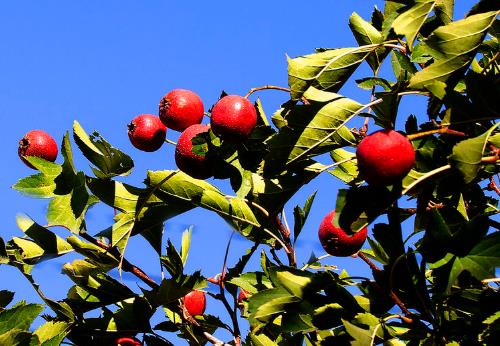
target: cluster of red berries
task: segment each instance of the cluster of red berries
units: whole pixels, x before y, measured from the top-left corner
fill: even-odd
[[[204,106],[200,97],[192,91],[183,89],[175,89],[166,94],[160,101],[159,110],[159,117],[149,114],[142,114],[136,117],[128,126],[128,134],[132,144],[137,148],[148,152],[158,150],[165,141],[167,128],[177,131],[182,132],[176,145],[175,160],[177,165],[180,170],[195,178],[206,179],[212,175],[212,170],[210,158],[203,150],[194,152],[192,139],[199,135],[208,134],[209,129],[223,140],[232,143],[240,143],[249,137],[257,122],[257,113],[252,103],[243,97],[235,95],[229,95],[221,98],[213,107],[211,113],[210,125],[201,124],[204,114]]]

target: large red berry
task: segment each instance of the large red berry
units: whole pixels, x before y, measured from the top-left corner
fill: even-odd
[[[183,89],[174,89],[168,93],[161,99],[159,107],[159,116],[162,122],[169,128],[178,131],[182,131],[192,125],[201,123],[204,113],[204,106],[200,97],[195,93],[189,90]]]
[[[356,155],[358,163],[358,168],[362,176],[370,185],[377,186],[382,186],[391,185],[399,181],[408,174],[415,162],[415,155],[413,147],[410,141],[403,135],[391,129],[384,129],[373,133],[364,138],[357,147]]]
[[[54,162],[57,157],[58,153],[58,148],[57,144],[53,138],[49,134],[44,131],[40,130],[32,130],[25,134],[25,135],[19,142],[18,150],[18,154],[22,161],[29,167],[35,169],[33,165],[26,160],[25,156],[34,156],[42,158],[48,161]]]
[[[175,160],[179,169],[192,177],[199,179],[205,179],[212,176],[211,161],[206,154],[202,155],[198,153],[193,153],[193,147],[192,140],[196,135],[209,132],[209,126],[202,124],[196,124],[192,125],[182,132],[178,139],[175,151]]]
[[[359,251],[367,237],[367,229],[366,227],[350,236],[346,234],[344,230],[339,227],[333,225],[333,219],[336,211],[332,211],[325,216],[320,225],[318,233],[319,239],[326,252],[334,256],[341,256],[343,257],[352,255]]]
[[[206,307],[206,297],[204,291],[194,290],[189,293],[183,297],[183,302],[186,309],[191,316],[203,315]]]
[[[131,337],[121,337],[116,340],[116,345],[119,346],[141,346],[143,345],[140,341],[135,338]]]
[[[229,95],[220,99],[214,106],[211,112],[211,126],[214,133],[223,139],[234,143],[238,143],[243,141],[249,137],[256,125],[257,119],[257,113],[253,104],[246,98],[236,95]]]
[[[152,152],[158,150],[164,143],[166,136],[166,127],[157,116],[150,114],[141,114],[132,120],[128,125],[128,135],[131,142],[137,149],[148,152]]]

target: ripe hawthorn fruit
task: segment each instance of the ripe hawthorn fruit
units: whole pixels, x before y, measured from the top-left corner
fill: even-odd
[[[204,292],[198,290],[194,290],[189,293],[183,297],[183,303],[186,309],[191,316],[203,315],[206,307],[206,296]]]
[[[352,235],[347,235],[345,231],[339,227],[335,226],[333,222],[335,211],[333,210],[326,215],[322,221],[319,228],[318,235],[321,244],[327,253],[334,256],[343,257],[350,256],[358,252],[365,241],[367,237],[367,229],[366,227]]]
[[[257,119],[257,113],[253,104],[246,98],[236,95],[229,95],[220,99],[213,107],[211,113],[211,127],[213,132],[224,140],[225,140],[231,143],[240,143],[249,137],[256,125]]]
[[[177,165],[180,170],[194,178],[201,179],[205,179],[212,176],[211,161],[207,155],[201,155],[192,151],[193,147],[192,140],[196,135],[208,132],[210,127],[208,125],[200,124],[192,125],[182,132],[177,141],[175,152],[175,160]]]
[[[150,114],[141,114],[134,118],[128,125],[128,135],[131,142],[137,149],[148,152],[152,152],[158,150],[164,143],[166,136],[166,127],[157,116]]]
[[[403,135],[391,129],[384,129],[375,132],[365,137],[359,144],[356,151],[359,171],[368,184],[375,186],[385,186],[394,184],[404,178],[411,169],[415,162],[415,155],[413,147],[410,141]]]
[[[169,128],[178,131],[183,131],[187,128],[192,125],[201,123],[204,113],[204,106],[200,97],[192,91],[184,89],[174,89],[166,94],[160,101],[159,110],[159,116],[162,122]]]
[[[58,153],[58,148],[57,144],[53,138],[46,132],[42,130],[32,130],[27,133],[24,136],[19,142],[18,150],[18,154],[22,161],[29,167],[35,169],[33,165],[26,160],[25,156],[34,156],[42,158],[48,161],[54,162],[56,160]]]
[[[144,345],[140,341],[133,337],[123,337],[116,339],[116,345],[119,346],[140,346]]]

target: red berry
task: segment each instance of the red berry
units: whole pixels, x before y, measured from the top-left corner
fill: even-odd
[[[204,291],[194,290],[189,293],[183,297],[183,302],[186,309],[191,316],[203,315],[206,307],[206,297]]]
[[[206,155],[201,155],[192,151],[193,147],[192,140],[196,135],[209,132],[209,126],[202,124],[192,125],[182,132],[178,139],[175,151],[175,160],[179,169],[192,177],[199,179],[205,179],[212,176],[211,163],[209,157]]]
[[[351,236],[347,235],[344,230],[339,227],[334,226],[333,222],[335,211],[332,211],[325,216],[320,225],[318,233],[319,239],[325,251],[331,255],[343,257],[352,255],[359,251],[367,237],[367,229],[366,227]]]
[[[159,118],[151,114],[141,114],[132,120],[128,125],[128,135],[131,142],[137,149],[148,152],[152,152],[158,150],[164,143],[166,136],[166,128]]]
[[[25,134],[25,136],[19,141],[18,154],[22,161],[29,167],[35,169],[35,167],[24,158],[27,156],[34,156],[42,158],[48,161],[54,162],[57,157],[58,153],[58,148],[57,144],[53,138],[49,134],[44,131],[40,130],[32,130]]]
[[[178,131],[182,131],[192,125],[201,123],[204,113],[204,106],[200,97],[195,93],[189,90],[181,89],[174,89],[168,93],[161,99],[159,107],[159,116],[162,122],[169,128]]]
[[[256,125],[257,119],[257,113],[255,108],[251,102],[245,98],[237,95],[229,95],[220,99],[214,106],[211,113],[211,126],[214,133],[229,142],[236,143],[241,142],[248,138]]]
[[[123,346],[141,346],[143,345],[142,342],[141,342],[135,338],[131,337],[121,337],[116,340],[116,345]]]
[[[376,186],[382,186],[391,185],[399,181],[405,177],[411,169],[415,161],[415,155],[413,147],[411,143],[407,138],[396,131],[388,129],[384,129],[373,133],[364,138],[357,147],[356,153],[359,171],[364,179],[371,185]]]

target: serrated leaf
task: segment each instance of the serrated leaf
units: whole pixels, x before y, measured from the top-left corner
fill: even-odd
[[[308,217],[312,204],[314,201],[317,191],[315,191],[307,198],[303,208],[299,207],[300,206],[295,206],[294,211],[294,233],[293,242],[295,243],[303,228]]]
[[[361,63],[377,46],[368,46],[370,47],[343,48],[327,50],[322,52],[298,57],[293,59],[288,58],[288,81],[291,91],[291,100],[299,100],[305,92],[311,87],[326,91],[337,92]]]
[[[346,126],[347,122],[351,120],[363,106],[356,102],[340,95],[331,94],[333,98],[329,103],[317,105],[300,105],[288,110],[282,110],[286,115],[288,126],[281,129],[269,142],[270,153],[266,158],[265,169],[274,170],[281,169],[293,163],[319,155],[344,146],[356,145],[356,140],[353,134]]]
[[[349,19],[349,25],[357,41],[360,46],[364,45],[379,44],[383,43],[384,39],[383,35],[373,25],[361,18],[358,14],[354,12]],[[384,59],[387,55],[389,51],[386,47],[380,47],[367,56],[366,60],[374,72],[378,71],[379,68]]]
[[[283,287],[294,296],[299,298],[303,298],[305,288],[309,285],[312,281],[311,275],[307,274],[307,272],[302,272],[300,276],[298,272],[292,273],[293,272],[278,270],[276,274],[277,279],[282,287]]]
[[[448,281],[447,290],[449,291],[451,287],[455,282],[460,274],[465,270],[469,272],[474,277],[479,280],[481,280],[492,277],[494,274],[494,269],[500,267],[500,233],[495,233],[488,236],[475,246],[472,249],[467,256],[462,257],[454,256],[452,260],[452,265]]]
[[[233,198],[227,199],[224,194],[215,187],[207,182],[192,178],[184,173],[177,171],[159,171],[155,172],[149,171],[146,184],[158,191],[158,197],[164,204],[163,208],[168,207],[168,214],[165,219],[174,216],[198,206],[216,212],[238,231],[244,235],[249,237],[253,237],[252,229],[260,226],[252,211],[246,202],[239,198]]]
[[[392,27],[396,33],[396,34],[405,36],[409,47],[411,48],[413,46],[413,42],[416,36],[419,31],[435,5],[435,0],[417,0],[414,4],[396,18],[392,23]]]
[[[73,125],[73,134],[76,143],[84,155],[95,167],[92,168],[95,174],[100,178],[110,178],[116,176],[128,175],[132,169],[134,164],[131,158],[121,151],[113,147],[96,132],[92,133],[90,137],[76,120]]]
[[[250,320],[255,320],[262,323],[266,323],[272,320],[279,314],[287,311],[287,305],[300,301],[300,299],[292,295],[284,288],[275,288],[261,291],[251,296],[249,300],[248,308],[250,315]]]
[[[475,15],[474,15],[438,28],[424,41],[426,46],[432,49],[436,61],[415,74],[410,81],[409,88],[420,89],[427,87],[437,82],[445,82],[456,72],[461,70],[471,62],[477,50],[482,42],[489,28],[493,23],[499,12],[489,12]]]
[[[276,343],[267,336],[264,334],[258,334],[250,333],[249,336],[251,343],[252,346],[278,346],[278,344]]]
[[[39,341],[42,346],[46,346],[59,345],[70,331],[71,325],[66,322],[59,321],[61,322],[48,321],[36,329],[33,334],[37,336]]]
[[[357,179],[359,173],[355,159],[356,155],[353,153],[344,149],[336,149],[330,152],[330,156],[335,163],[338,163],[333,170],[327,171],[334,176],[348,184],[352,182]]]
[[[8,332],[9,330],[14,329],[27,330],[30,326],[34,320],[43,310],[43,305],[39,304],[26,304],[22,301],[15,304],[12,308],[0,311],[0,335]]]
[[[30,218],[28,216],[19,214],[16,218],[16,222],[19,228],[28,236],[35,241],[37,247],[41,248],[44,252],[40,254],[39,260],[44,259],[48,259],[66,254],[74,251],[71,245],[59,236],[38,224]],[[26,242],[21,242],[17,241],[16,244],[29,244]]]
[[[357,85],[361,88],[366,90],[370,90],[376,87],[377,86],[381,86],[385,91],[389,91],[392,87],[392,83],[387,80],[383,78],[377,77],[368,77],[356,80]]]
[[[415,65],[411,62],[410,58],[406,55],[397,50],[393,50],[391,55],[391,59],[392,67],[394,74],[398,81],[406,81],[410,79],[417,71]]]
[[[481,135],[474,138],[468,139],[460,142],[453,147],[453,152],[448,158],[451,165],[460,171],[464,179],[465,183],[469,183],[475,179],[481,167],[481,161],[487,143],[493,131],[497,128],[500,123],[497,123],[487,131]]]

